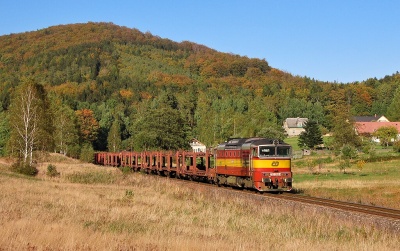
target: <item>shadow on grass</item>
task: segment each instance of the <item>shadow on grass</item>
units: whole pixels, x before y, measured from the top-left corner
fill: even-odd
[[[297,188],[293,188],[290,192],[290,193],[295,194],[304,194],[305,192],[305,190],[303,189]]]

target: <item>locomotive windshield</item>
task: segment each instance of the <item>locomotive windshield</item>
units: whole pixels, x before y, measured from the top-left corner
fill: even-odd
[[[290,156],[291,152],[290,151],[290,147],[288,146],[274,146],[270,145],[272,146],[259,146],[259,156],[262,157],[278,156],[282,157],[286,157]]]
[[[278,146],[277,149],[277,155],[280,156],[287,157],[291,155],[291,148],[287,146]]]
[[[270,156],[274,156],[275,154],[275,146],[259,146],[259,156],[266,156],[264,157]]]

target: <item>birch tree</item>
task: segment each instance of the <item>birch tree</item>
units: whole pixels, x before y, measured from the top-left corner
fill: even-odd
[[[108,150],[114,152],[116,152],[120,150],[122,141],[121,138],[120,122],[118,117],[117,115],[112,125],[108,134],[107,143],[108,141]]]
[[[75,113],[72,109],[67,106],[63,105],[56,106],[55,121],[54,125],[55,129],[54,137],[55,143],[55,147],[56,151],[62,154],[67,155],[69,152],[70,148],[79,144],[78,132],[76,124],[76,117]]]
[[[21,85],[16,88],[10,104],[9,117],[11,128],[9,145],[13,154],[19,157],[24,165],[32,165],[33,161],[33,152],[36,150],[45,150],[46,146],[50,146],[51,144],[50,140],[52,132],[51,117],[48,113],[49,109],[46,94],[42,85],[36,84],[30,80],[26,80]]]

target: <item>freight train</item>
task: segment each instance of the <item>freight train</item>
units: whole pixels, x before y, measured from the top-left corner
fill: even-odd
[[[125,151],[116,153],[106,152],[101,152],[95,153],[95,164],[119,167],[130,167],[132,170],[185,179],[202,181],[216,184],[219,186],[229,186],[250,189],[254,189],[260,192],[278,192],[291,191],[292,187],[292,180],[291,161],[292,149],[290,145],[282,141],[273,139],[261,138],[234,138],[220,144],[216,148],[203,152],[183,151],[145,151],[141,152]]]

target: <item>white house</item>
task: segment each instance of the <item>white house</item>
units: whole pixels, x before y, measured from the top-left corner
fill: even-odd
[[[297,136],[301,134],[301,133],[305,131],[304,127],[308,120],[308,118],[301,118],[297,117],[299,118],[287,118],[284,122],[283,127],[289,137],[293,136]]]
[[[190,143],[191,148],[192,146],[193,152],[206,152],[206,146],[202,143],[196,139],[193,138]]]

